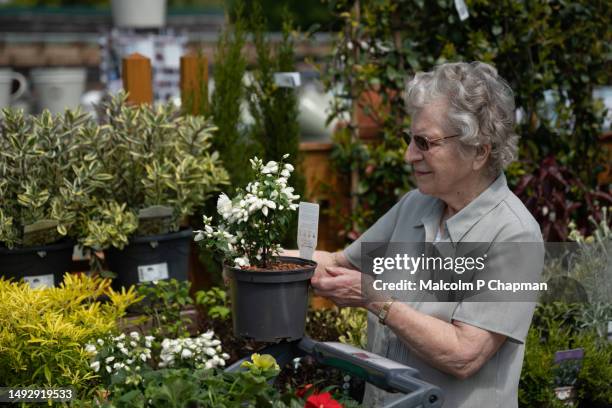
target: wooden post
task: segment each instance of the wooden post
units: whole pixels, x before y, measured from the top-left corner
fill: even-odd
[[[152,104],[153,100],[152,79],[152,70],[150,60],[141,54],[135,53],[122,59],[122,77],[124,90],[129,93],[128,102],[135,104],[141,104],[145,103]]]
[[[206,111],[208,100],[208,62],[205,55],[188,54],[180,58],[180,77],[181,99],[185,111],[195,115]]]

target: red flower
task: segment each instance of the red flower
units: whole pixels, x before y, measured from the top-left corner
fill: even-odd
[[[305,408],[343,408],[341,404],[333,398],[329,392],[319,394],[314,394],[309,397],[306,401]]]

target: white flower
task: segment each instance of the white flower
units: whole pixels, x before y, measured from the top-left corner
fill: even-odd
[[[250,265],[249,261],[247,257],[239,257],[234,259],[234,265],[237,267],[241,267],[248,266]]]
[[[277,162],[273,161],[269,161],[263,168],[261,171],[262,174],[269,174],[276,173],[278,170],[278,166]]]
[[[197,242],[203,240],[205,237],[203,231],[199,230],[198,230],[194,232],[196,232],[196,234],[193,240]]]
[[[232,203],[228,196],[226,194],[222,193],[218,198],[217,203],[217,212],[225,218],[225,214],[231,212],[232,208]]]
[[[263,212],[264,216],[267,216],[268,214],[268,207],[263,207],[262,210],[262,214]]]
[[[104,341],[102,339],[98,339],[97,342],[100,346],[103,346],[104,345]]]
[[[290,163],[286,163],[285,165],[284,163],[284,170],[286,170],[290,172],[291,172],[295,169],[294,168]]]
[[[97,352],[95,345],[91,344],[87,344],[85,348],[85,351],[92,354]]]
[[[100,368],[100,362],[98,361],[93,361],[90,366],[94,371],[94,372],[98,372]]]
[[[144,363],[147,359],[147,356],[143,353],[140,354],[140,358]]]
[[[113,361],[116,358],[113,356],[109,356],[111,357],[107,357],[105,360],[105,361],[107,364]]]
[[[131,337],[134,339],[138,340],[140,338],[140,334],[138,332],[134,331],[133,330],[130,334],[130,338]]]
[[[112,370],[110,366],[107,366],[105,367],[107,372],[110,374]]]
[[[191,357],[193,355],[192,351],[186,348],[181,352],[181,358],[185,359]]]
[[[287,178],[290,177],[291,172],[289,170],[285,169],[284,168],[281,172],[281,174],[282,176]]]

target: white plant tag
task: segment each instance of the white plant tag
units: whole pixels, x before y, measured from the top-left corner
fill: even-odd
[[[306,259],[312,259],[313,254],[316,247],[318,235],[319,209],[319,205],[314,203],[300,202],[299,205],[298,228],[298,233],[297,240],[300,257]]]
[[[36,289],[46,287],[50,287],[48,288],[54,287],[54,274],[46,274],[45,275],[29,276],[23,276],[23,280],[28,283],[32,289]]]
[[[167,263],[157,263],[159,264],[142,265],[138,266],[138,270],[139,282],[148,282],[161,280],[169,278],[168,267]]]
[[[455,0],[454,3],[460,19],[462,21],[466,20],[469,16],[469,14],[467,6],[464,0]]]
[[[274,80],[275,84],[279,87],[290,88],[295,88],[301,86],[301,80],[299,72],[280,72],[278,73],[274,73]]]

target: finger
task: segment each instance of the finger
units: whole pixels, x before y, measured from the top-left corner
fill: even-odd
[[[346,268],[339,267],[335,267],[329,266],[327,267],[326,268],[326,272],[330,275],[334,276],[338,276],[344,273],[345,269]]]
[[[323,291],[330,291],[336,288],[335,278],[324,277],[320,277],[312,281],[311,279],[311,283],[312,285],[316,290]]]

